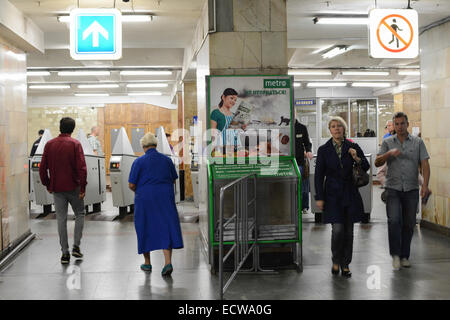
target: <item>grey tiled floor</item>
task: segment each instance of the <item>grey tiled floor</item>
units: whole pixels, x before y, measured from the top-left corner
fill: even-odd
[[[70,266],[62,266],[59,261],[60,255],[55,219],[30,219],[30,227],[36,237],[17,257],[14,261],[0,272],[0,299],[121,299],[218,299],[218,276],[210,273],[206,257],[201,250],[198,225],[194,223],[182,223],[184,249],[174,250],[173,258],[174,272],[169,280],[162,278],[160,272],[164,261],[162,252],[152,252],[153,273],[149,274],[143,272],[138,268],[144,259],[136,253],[137,244],[132,216],[121,221],[86,219],[82,247],[85,256],[82,261],[71,261]],[[379,198],[380,190],[375,187],[372,223],[365,225],[355,224],[354,252],[351,267],[353,275],[351,279],[331,276],[331,256],[330,247],[331,229],[329,225],[315,224],[311,214],[303,217],[303,273],[298,273],[294,270],[282,270],[273,275],[238,275],[224,296],[228,299],[377,299],[450,299],[450,239],[429,230],[416,228],[412,245],[411,268],[393,272],[388,251],[387,229],[384,207]],[[380,272],[380,289],[369,289],[367,283],[370,276],[367,272],[369,266],[376,266]],[[115,215],[114,208],[107,202],[103,207],[102,215]],[[180,205],[180,210],[190,211],[190,204]],[[74,221],[68,221],[68,228],[73,231]]]

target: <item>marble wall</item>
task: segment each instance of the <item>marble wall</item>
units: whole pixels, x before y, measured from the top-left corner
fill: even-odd
[[[450,36],[450,22],[425,31],[420,37],[421,92],[421,103],[422,137],[427,147],[430,157],[431,174],[430,187],[433,193],[428,202],[423,208],[423,219],[430,222],[449,228],[450,224],[450,127],[448,123],[450,116]]]
[[[28,209],[27,132],[27,103],[26,55],[11,45],[5,40],[0,37],[0,156],[0,200],[1,222],[1,244],[0,253],[31,230],[29,224]]]
[[[233,0],[232,14],[233,18],[233,32],[219,32],[210,34],[210,64],[211,74],[231,75],[248,74],[287,74],[287,41],[286,2],[282,0]]]
[[[420,93],[412,93],[405,92],[394,95],[394,112],[399,112],[399,111],[403,112],[408,116],[409,126],[408,130],[411,134],[413,127],[417,127],[421,130],[421,97]]]
[[[99,114],[103,116],[103,108],[79,107],[75,106],[67,107],[44,107],[28,108],[28,155],[34,142],[38,137],[38,131],[41,129],[49,129],[53,138],[58,136],[60,134],[59,125],[61,118],[66,117],[72,117],[76,122],[76,126],[72,137],[77,138],[80,129],[82,129],[85,134],[88,134],[93,126],[101,125],[100,132],[102,136],[100,140],[103,147],[104,145],[102,137],[104,136],[103,131],[103,119],[98,119]]]

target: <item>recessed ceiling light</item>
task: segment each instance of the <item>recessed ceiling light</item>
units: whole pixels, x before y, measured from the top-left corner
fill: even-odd
[[[134,14],[130,15],[126,14],[121,16],[122,20],[122,22],[148,22],[153,20],[153,15],[147,14]],[[66,23],[70,22],[70,15],[61,15],[56,17],[59,22],[63,22]]]
[[[70,85],[30,85],[29,88],[32,89],[69,89],[70,87]]]
[[[340,45],[342,46],[337,46],[321,55],[324,59],[331,58],[344,53],[350,50],[349,46],[348,46]]]
[[[59,73],[58,71],[58,76],[110,76],[110,71],[60,71]]]
[[[359,75],[364,76],[385,76],[389,75],[389,72],[381,71],[344,71],[343,70],[342,75],[359,76]]]
[[[143,75],[141,76],[150,75],[171,75],[172,73],[172,71],[138,71],[129,70],[125,71],[120,71],[120,75],[128,76],[133,75]]]
[[[330,71],[319,71],[307,70],[303,71],[299,70],[289,70],[288,73],[290,75],[330,75],[333,73]]]
[[[420,71],[411,70],[407,71],[406,70],[404,71],[398,71],[398,74],[401,75],[407,75],[416,76],[420,76]]]
[[[353,85],[351,86],[356,87],[390,87],[391,85],[391,83],[387,82],[355,82],[351,84]]]
[[[133,84],[127,84],[126,86],[130,88],[161,88],[168,87],[168,84],[166,83],[137,83]]]
[[[129,96],[139,96],[156,95],[162,95],[162,93],[160,92],[154,91],[156,92],[138,92],[128,93]]]
[[[331,24],[350,25],[367,25],[368,23],[368,18],[366,17],[315,17],[313,20],[314,24]]]
[[[301,85],[301,83],[299,82],[294,82],[294,87],[300,87]]]
[[[133,15],[122,15],[122,22],[147,22],[152,21],[153,17],[152,15],[144,14],[137,14]]]
[[[27,76],[50,76],[50,72],[48,71],[27,71]]]
[[[347,85],[347,83],[345,82],[309,82],[311,83],[307,83],[307,87],[343,87]]]
[[[77,86],[79,87],[78,88],[88,89],[91,88],[118,88],[119,86],[119,84],[81,84]]]
[[[76,93],[73,95],[81,97],[100,96],[109,96],[109,94],[107,93]]]

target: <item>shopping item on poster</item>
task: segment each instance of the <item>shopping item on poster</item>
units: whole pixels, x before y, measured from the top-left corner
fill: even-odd
[[[241,128],[245,125],[249,125],[252,119],[251,118],[252,114],[251,114],[254,108],[254,106],[244,101],[241,101],[230,123],[230,128],[233,128],[237,129]]]

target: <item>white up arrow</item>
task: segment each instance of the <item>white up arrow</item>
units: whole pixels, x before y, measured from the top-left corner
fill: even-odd
[[[98,47],[99,45],[99,32],[107,41],[108,39],[108,32],[96,21],[94,21],[83,33],[82,37],[84,41],[92,32],[93,46],[94,47]]]

